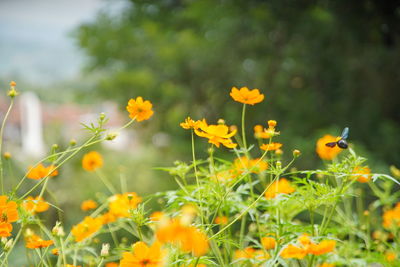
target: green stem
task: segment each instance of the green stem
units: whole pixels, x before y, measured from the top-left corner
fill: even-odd
[[[95,172],[100,179],[107,188],[113,195],[117,193],[117,191],[110,181],[107,178],[99,169],[96,169]]]
[[[2,150],[3,138],[3,134],[5,126],[5,124],[12,108],[13,107],[14,99],[12,98],[8,109],[4,117],[0,130],[0,183],[2,195],[4,194],[4,187],[3,183],[4,179],[3,166],[3,155]]]
[[[242,115],[242,133],[243,145],[245,150],[246,155],[248,155],[247,147],[247,143],[245,129],[245,116],[246,108],[246,104],[243,104]]]

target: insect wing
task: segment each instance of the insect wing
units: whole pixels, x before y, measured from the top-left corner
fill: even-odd
[[[332,148],[338,143],[336,142],[329,142],[331,143],[326,143],[325,145]]]
[[[343,139],[347,139],[349,134],[349,128],[347,127],[345,127],[341,135],[342,140]]]

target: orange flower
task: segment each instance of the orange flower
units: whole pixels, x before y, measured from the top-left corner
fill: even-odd
[[[114,262],[108,262],[110,263],[106,263],[105,267],[117,267],[120,265],[118,263]]]
[[[336,241],[334,240],[324,240],[319,243],[320,244],[313,244],[312,242],[308,248],[308,253],[315,255],[320,255],[325,254],[331,252],[335,249],[336,243]]]
[[[51,250],[51,253],[56,256],[60,255],[59,254],[59,249],[55,248]]]
[[[336,144],[334,147],[329,147],[325,145],[328,143],[332,142],[336,142],[341,139],[339,138],[341,137],[335,137],[331,135],[324,135],[322,138],[318,139],[316,146],[316,152],[321,159],[326,160],[331,160],[337,156],[342,150],[343,149],[339,148]]]
[[[91,210],[97,208],[97,206],[98,206],[96,202],[92,200],[85,200],[87,201],[83,201],[81,205],[81,210],[86,211]]]
[[[193,120],[189,117],[187,117],[184,122],[180,123],[180,126],[184,129],[188,130],[189,129],[196,129],[200,128],[201,125],[206,124],[206,122],[204,118],[201,122],[200,120],[195,121]]]
[[[292,245],[294,244],[290,244],[282,250],[280,254],[281,257],[286,259],[289,258],[303,259],[306,255],[307,253],[305,249]]]
[[[240,88],[240,90],[235,87],[233,87],[230,93],[230,96],[236,101],[244,104],[248,104],[253,105],[262,102],[264,99],[264,95],[259,93],[261,92],[257,89],[250,90],[246,87],[244,87]]]
[[[353,169],[352,176],[353,176],[355,180],[356,178],[358,182],[363,183],[367,183],[371,178],[371,171],[369,167],[365,166],[366,167],[357,166]]]
[[[212,177],[214,180],[225,184],[230,182],[233,181],[234,177],[235,179],[237,175],[235,172],[235,170],[224,170],[222,171],[216,172],[214,176]]]
[[[226,225],[228,222],[228,217],[224,216],[217,216],[215,219],[215,223],[221,225]]]
[[[204,122],[200,127],[199,129],[195,129],[195,132],[198,136],[207,138],[209,139],[209,143],[211,143],[219,147],[220,145],[221,144],[228,148],[234,148],[238,145],[237,144],[232,142],[230,138],[236,134],[237,130],[233,130],[233,131],[229,133],[229,127],[223,124],[215,125],[208,125]]]
[[[192,252],[196,257],[201,256],[207,253],[209,249],[208,239],[206,235],[194,227],[185,225],[178,220],[172,219],[160,227],[156,232],[157,239],[162,243],[166,243],[166,242],[174,244],[180,247],[184,251],[188,253]]]
[[[135,192],[129,192],[131,193],[117,194],[115,195],[110,198],[109,209],[112,214],[117,217],[129,217],[130,215],[130,211],[137,208],[138,204],[142,202],[142,198],[138,196]]]
[[[34,167],[33,166],[29,166],[27,176],[27,178],[38,180],[44,178],[48,176],[51,177],[58,175],[58,170],[56,170],[54,165],[51,165],[47,167],[44,167],[44,165],[40,163]]]
[[[268,189],[265,194],[266,199],[270,199],[274,198],[279,194],[289,194],[295,192],[295,189],[287,179],[283,178],[282,178],[272,183]]]
[[[34,234],[30,235],[26,238],[26,247],[32,249],[40,248],[44,248],[50,246],[54,244],[54,241],[52,240],[44,240],[38,236]]]
[[[102,223],[105,224],[111,223],[116,221],[117,219],[117,218],[113,213],[109,212],[107,212],[100,216],[101,220],[102,218]]]
[[[254,258],[254,257],[256,250],[254,248],[250,247],[246,247],[245,249],[241,250],[236,250],[234,254],[234,259],[250,259]]]
[[[73,227],[71,231],[73,236],[75,237],[76,242],[79,242],[91,236],[99,230],[102,226],[103,222],[102,218],[95,218],[87,216],[88,217],[85,217],[83,221]]]
[[[318,267],[335,267],[336,265],[335,264],[327,263],[323,263],[317,266]]]
[[[234,161],[234,166],[236,171],[240,174],[247,171],[251,171],[252,173],[256,173],[256,174],[266,170],[268,167],[268,163],[258,158],[249,160],[248,158],[244,156],[245,157],[236,158]]]
[[[150,221],[153,222],[160,222],[164,217],[165,219],[165,213],[160,211],[155,211],[157,212],[153,212],[150,216]]]
[[[82,167],[87,171],[93,171],[103,166],[103,159],[100,153],[99,153],[95,151],[91,151],[83,156],[82,161]]]
[[[155,242],[150,248],[145,243],[140,241],[141,242],[136,242],[133,246],[133,252],[124,252],[122,258],[120,262],[120,267],[156,267],[164,265],[164,259],[166,255],[166,250],[161,249],[161,245],[159,242]]]
[[[7,237],[11,236],[11,233],[13,228],[11,223],[1,222],[0,223],[0,237]]]
[[[280,149],[282,146],[282,144],[280,143],[273,142],[269,144],[263,144],[259,147],[263,150],[266,151],[274,151]]]
[[[276,246],[276,242],[275,238],[271,237],[264,237],[261,239],[261,243],[263,247],[267,250],[274,249]]]
[[[82,267],[80,265],[78,266],[73,265],[69,264],[65,264],[67,265],[64,267]]]
[[[0,196],[0,222],[3,223],[11,223],[16,221],[19,219],[16,202],[12,201],[9,201],[7,202],[8,197],[6,196]]]
[[[273,136],[269,134],[271,133],[268,133],[266,129],[261,125],[255,125],[254,128],[254,134],[255,138],[268,139],[272,137]]]
[[[38,197],[40,196],[35,197],[29,196],[23,203],[23,205],[24,209],[33,214],[43,212],[48,210],[49,206],[49,204],[45,201],[44,201],[43,197]]]
[[[394,252],[390,251],[386,252],[385,253],[385,257],[388,262],[392,262],[396,260],[395,259],[397,258],[397,256]]]
[[[398,203],[397,203],[395,207],[392,209],[385,211],[382,217],[383,217],[383,225],[385,228],[389,228],[393,226],[400,226],[400,202]]]
[[[143,97],[137,97],[135,101],[135,99],[130,99],[126,108],[129,113],[129,117],[132,119],[136,119],[139,122],[144,120],[148,120],[153,114],[154,113],[152,109],[152,104],[149,100],[143,101]]]

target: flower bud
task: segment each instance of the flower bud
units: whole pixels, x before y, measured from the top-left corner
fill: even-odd
[[[70,145],[71,146],[75,146],[77,142],[75,139],[71,139],[69,143]]]
[[[15,87],[16,86],[16,82],[15,81],[11,81],[9,85],[11,86],[9,87]]]
[[[217,123],[221,125],[225,125],[225,120],[223,119],[219,119]]]
[[[300,156],[301,155],[301,151],[296,149],[294,150],[293,151],[293,157],[296,158]]]
[[[6,159],[10,159],[12,156],[10,152],[4,152],[3,157]]]
[[[114,132],[110,133],[108,133],[106,137],[107,138],[105,139],[110,141],[115,139],[118,135],[118,133]]]
[[[59,148],[58,144],[53,144],[52,147],[53,150],[57,150]]]
[[[13,245],[13,241],[14,241],[12,237],[11,239],[10,239],[6,242],[4,246],[4,250],[7,251],[10,249],[11,249],[12,245]]]
[[[276,127],[277,123],[275,120],[270,120],[268,121],[268,125],[271,129],[272,128]]]
[[[106,116],[105,113],[101,113],[99,118],[100,120],[104,120]]]
[[[53,227],[52,232],[54,236],[56,236],[60,237],[65,236],[65,233],[61,224],[61,222],[57,221],[55,226]]]
[[[277,161],[276,163],[276,167],[280,169],[282,166],[282,165],[281,161]]]
[[[283,150],[281,149],[277,149],[276,151],[275,149],[275,154],[279,156],[283,154]]]
[[[109,253],[110,245],[107,243],[103,244],[102,245],[101,254],[100,252],[101,257],[105,257],[109,256]]]

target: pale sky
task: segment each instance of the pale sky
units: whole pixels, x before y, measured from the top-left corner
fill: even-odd
[[[0,0],[0,77],[7,79],[16,79],[20,77],[32,82],[43,81],[52,81],[69,79],[74,77],[79,73],[85,57],[76,46],[70,35],[73,29],[83,22],[92,21],[99,9],[114,11],[123,7],[126,3],[122,0]]]

